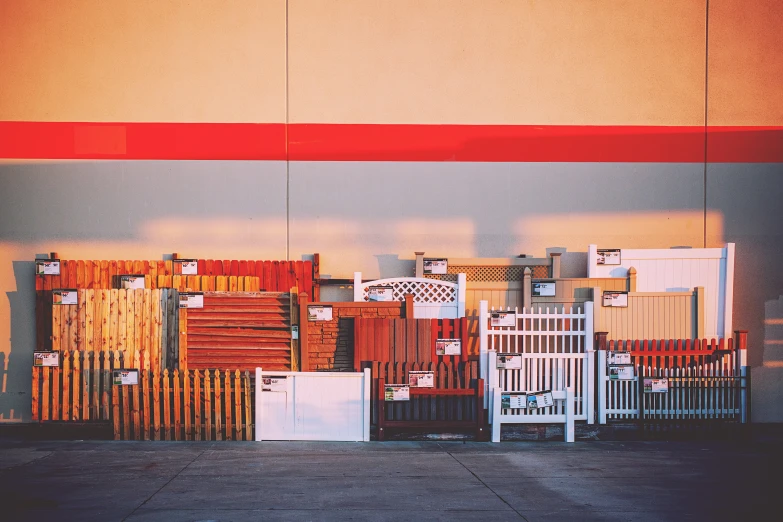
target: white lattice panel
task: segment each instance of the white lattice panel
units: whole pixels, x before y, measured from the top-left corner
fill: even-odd
[[[452,303],[457,301],[457,285],[453,283],[425,279],[413,278],[400,278],[398,279],[388,279],[373,281],[362,285],[362,297],[363,301],[369,301],[369,287],[374,286],[391,286],[393,289],[393,300],[398,301],[404,301],[405,294],[412,294],[414,297],[414,302],[423,303]]]

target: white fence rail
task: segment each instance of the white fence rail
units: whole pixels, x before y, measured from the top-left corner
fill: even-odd
[[[370,392],[371,376],[369,368],[362,373],[336,372],[265,372],[260,368],[256,368],[255,406],[256,440],[369,441],[370,419]]]
[[[403,277],[381,279],[362,283],[362,272],[354,272],[354,302],[367,302],[372,300],[370,293],[371,288],[390,288],[392,296],[388,298],[386,292],[376,292],[376,295],[383,295],[384,299],[395,301],[404,301],[405,294],[413,294],[414,317],[428,319],[452,319],[465,317],[466,283],[466,277],[464,273],[458,274],[456,283],[425,278]]]

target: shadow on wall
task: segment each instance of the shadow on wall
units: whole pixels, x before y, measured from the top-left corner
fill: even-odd
[[[783,404],[780,400],[783,395],[783,295],[776,300],[765,301],[764,336],[763,365],[753,369],[751,377],[752,381],[753,403],[752,422],[779,422],[783,417]]]
[[[398,254],[377,254],[375,256],[378,262],[380,279],[398,277],[404,277],[413,276],[415,273],[415,260],[400,259]]]
[[[29,409],[32,379],[31,372],[35,342],[35,328],[30,328],[25,323],[35,316],[34,301],[24,297],[35,294],[35,266],[33,261],[13,261],[13,267],[17,291],[7,292],[10,308],[11,319],[10,338],[10,354],[0,353],[0,421],[29,421],[31,417]]]

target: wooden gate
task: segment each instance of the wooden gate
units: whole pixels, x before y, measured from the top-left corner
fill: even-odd
[[[271,370],[298,370],[298,340],[292,340],[292,326],[298,326],[297,293],[249,292],[204,292],[204,308],[180,309],[180,369],[207,369],[211,368],[248,370],[260,367]]]

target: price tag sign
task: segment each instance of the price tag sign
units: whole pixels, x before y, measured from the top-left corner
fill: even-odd
[[[621,249],[597,249],[597,264],[602,265],[621,265]]]
[[[607,307],[628,307],[628,293],[619,291],[604,291],[602,297],[602,306]]]
[[[540,297],[554,297],[556,294],[556,282],[536,282],[532,284],[532,295]]]
[[[393,295],[393,286],[372,286],[368,288],[368,297],[369,301],[384,302],[390,302],[394,300]]]
[[[631,365],[614,365],[609,367],[609,374],[610,380],[633,380],[635,375],[634,374],[634,367]]]
[[[528,393],[526,397],[527,399],[527,409],[531,410],[534,409],[541,408],[550,407],[554,405],[553,397],[551,391],[541,391],[543,392]]]
[[[430,388],[434,388],[434,371],[410,371],[409,374],[409,387]]]
[[[649,378],[645,377],[643,380],[643,389],[644,393],[668,393],[668,378]]]
[[[180,292],[179,295],[179,308],[203,308],[204,305],[203,300],[203,293],[199,292]]]
[[[35,263],[36,271],[36,275],[60,275],[60,260],[56,259],[51,259],[47,260],[36,260]]]
[[[283,392],[287,391],[287,377],[262,377],[262,391],[279,392]]]
[[[180,274],[185,275],[198,275],[198,264],[197,260],[193,259],[177,259],[173,262],[180,264]]]
[[[113,370],[113,385],[138,385],[138,369],[119,369],[117,370]]]
[[[625,365],[632,364],[630,352],[613,352],[609,351],[611,352],[607,352],[607,365]]]
[[[490,323],[491,327],[512,327],[516,326],[516,313],[511,311],[501,312],[503,311],[494,311],[490,313]]]
[[[52,352],[34,352],[34,367],[59,367],[59,352],[54,351]]]
[[[503,353],[497,354],[496,361],[496,368],[501,369],[521,369],[522,365],[522,357],[520,354]]]
[[[145,279],[144,275],[120,275],[120,288],[125,289],[145,289]]]
[[[436,339],[436,355],[461,355],[461,339]]]
[[[430,274],[434,275],[439,274],[447,274],[448,260],[443,258],[424,258],[423,261],[423,274]]]
[[[332,306],[328,305],[308,305],[307,311],[308,315],[308,321],[329,321],[333,319],[333,313]]]
[[[501,409],[527,409],[527,399],[526,394],[522,393],[502,393],[501,396]]]
[[[409,385],[403,385],[387,384],[384,388],[384,401],[410,401],[410,389]]]
[[[53,305],[78,305],[78,291],[75,289],[56,289],[52,291],[53,301]]]

